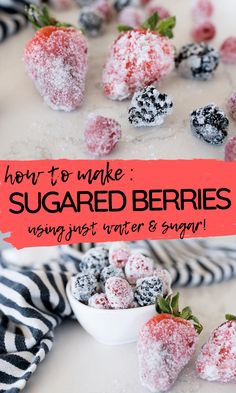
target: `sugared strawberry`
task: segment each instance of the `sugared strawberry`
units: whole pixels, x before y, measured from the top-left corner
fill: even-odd
[[[226,382],[236,382],[236,317],[230,315],[226,315],[226,321],[212,332],[208,341],[202,348],[196,363],[196,371],[201,378],[211,381]]]
[[[164,298],[160,297],[157,298],[157,311],[159,314],[148,321],[140,330],[138,341],[138,356],[140,377],[142,385],[146,387],[152,392],[165,392],[173,385],[182,369],[185,367],[190,360],[195,350],[198,339],[198,335],[201,331],[202,327],[198,320],[193,316],[190,307],[185,307],[180,313],[178,305],[178,300],[179,294],[175,295],[177,296]],[[191,324],[190,320],[194,321]]]
[[[24,54],[24,62],[28,73],[45,102],[54,110],[72,111],[81,105],[84,97],[85,83],[85,79],[87,68],[87,61],[88,53],[87,42],[83,34],[77,29],[66,24],[62,24],[49,16],[45,5],[41,10],[35,6],[31,6],[29,13],[29,18],[36,29],[38,30],[32,39],[27,43]]]
[[[173,37],[172,30],[175,25],[175,18],[173,17],[159,21],[158,13],[154,13],[139,29],[133,29],[128,26],[120,26],[121,33],[112,45],[108,58],[104,67],[102,80],[104,95],[113,100],[122,100],[127,98],[135,92],[142,89],[147,86],[159,81],[171,72],[174,66],[174,48],[169,38]]]

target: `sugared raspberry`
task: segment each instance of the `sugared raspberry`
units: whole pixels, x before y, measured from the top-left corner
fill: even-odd
[[[153,275],[152,274],[154,268],[153,264],[153,260],[139,253],[133,253],[129,258],[125,266],[125,272],[127,279],[128,280],[130,284],[135,284],[138,279]]]
[[[102,80],[104,95],[113,100],[123,100],[127,98],[135,92],[142,89],[147,86],[159,81],[170,73],[174,66],[174,49],[170,40],[156,32],[148,30],[132,30],[120,34],[112,46],[104,68]]]
[[[99,276],[103,268],[109,264],[108,256],[109,250],[103,247],[96,247],[90,249],[85,253],[79,266],[81,271],[83,272],[90,273],[94,274],[95,276]]]
[[[196,25],[193,29],[191,33],[192,37],[195,42],[207,42],[211,40],[215,37],[216,33],[216,28],[214,24],[210,21],[208,20],[206,20]]]
[[[144,22],[145,16],[142,10],[136,7],[132,6],[127,6],[129,7],[126,7],[120,12],[118,20],[120,25],[125,25],[130,26],[134,28],[141,26],[142,23]]]
[[[233,136],[235,137],[230,138],[226,144],[225,147],[225,161],[236,161],[236,136]]]
[[[147,14],[150,16],[157,12],[160,18],[161,19],[165,19],[171,16],[169,11],[163,6],[159,5],[156,4],[156,0],[152,0],[147,7]]]
[[[163,284],[161,280],[158,276],[152,276],[143,278],[137,280],[134,295],[135,299],[138,303],[141,306],[145,306],[155,304],[155,303],[157,296],[162,296],[163,294]]]
[[[210,144],[217,145],[222,144],[227,136],[227,130],[229,123],[229,121],[222,110],[220,110],[215,104],[210,104],[206,106],[198,109],[192,112],[190,116],[190,122],[191,128],[194,134],[199,138]]]
[[[197,373],[200,377],[209,381],[228,382],[236,382],[236,320],[229,320],[220,326],[212,332],[208,341],[202,348],[197,360],[196,365],[196,369]]]
[[[130,249],[129,249],[128,245],[122,242],[116,242],[110,247],[109,252],[109,261],[111,265],[118,268],[121,268],[125,267],[126,264],[131,253]]]
[[[88,302],[89,298],[94,294],[95,294],[97,289],[98,283],[96,278],[94,274],[88,273],[78,273],[77,275],[72,277],[71,280],[71,291],[73,296],[78,300],[84,302]]]
[[[122,278],[116,277],[110,277],[106,282],[105,287],[105,291],[108,301],[112,308],[117,309],[124,309],[128,308],[133,301],[134,300],[134,296],[132,288],[126,280]]]
[[[102,156],[110,153],[114,149],[118,142],[121,137],[121,127],[119,123],[112,119],[101,116],[95,114],[91,114],[88,118],[86,128],[84,134],[87,148],[90,153],[96,156]]]
[[[198,21],[210,18],[212,15],[214,11],[214,7],[212,1],[210,0],[195,0],[194,4],[192,8],[192,15],[194,20],[197,21]]]
[[[182,47],[175,59],[176,68],[180,75],[185,78],[192,78],[198,80],[207,80],[211,79],[213,75],[219,64],[219,54],[214,48],[207,44],[203,43],[192,43]]]
[[[100,277],[100,284],[103,290],[105,288],[105,284],[107,280],[111,277],[118,277],[125,278],[123,270],[120,268],[114,267],[110,265],[105,267],[104,268],[101,272]]]
[[[232,118],[232,119],[236,121],[236,93],[234,93],[236,92],[232,93],[228,99],[227,104],[227,108],[229,113]]]
[[[163,286],[163,296],[166,296],[171,294],[172,292],[171,286],[172,280],[169,272],[165,269],[163,269],[159,267],[155,267],[153,272],[153,276],[157,276],[162,282]]]
[[[28,73],[40,94],[49,107],[55,110],[62,110],[68,112],[74,110],[82,104],[84,98],[85,84],[85,78],[87,70],[87,61],[88,53],[87,42],[84,36],[79,30],[72,28],[50,26],[46,26],[38,30],[33,38],[26,46],[24,57],[24,62]]]
[[[236,37],[235,37],[231,36],[233,37],[228,37],[222,44],[220,47],[220,52],[221,60],[225,63],[236,63]]]
[[[92,4],[91,8],[96,11],[100,13],[103,17],[104,21],[108,23],[112,20],[113,14],[113,10],[111,5],[108,0],[97,0]]]
[[[103,293],[97,293],[95,294],[89,298],[88,303],[88,305],[94,308],[103,309],[109,309],[110,307],[108,300],[105,294]]]
[[[148,86],[142,90],[135,93],[131,101],[131,104],[128,113],[129,117],[128,118],[131,124],[135,127],[142,127],[157,126],[162,124],[166,116],[171,114],[173,105],[172,101],[168,95],[164,93],[160,93],[154,86]]]

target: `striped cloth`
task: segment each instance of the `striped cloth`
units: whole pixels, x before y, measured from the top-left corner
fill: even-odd
[[[25,14],[25,6],[31,3],[35,3],[37,4],[40,2],[37,0],[0,0],[0,43],[4,41],[9,37],[23,29],[27,24],[27,18]]]
[[[81,251],[96,245],[92,243],[76,246],[80,251],[75,250],[71,247],[56,247],[56,254],[54,258],[33,267],[20,267],[12,264],[14,260],[7,250],[1,254],[0,291],[0,393],[16,393],[23,389],[26,383],[39,364],[50,350],[53,344],[54,330],[64,319],[72,317],[72,311],[67,299],[65,288],[70,277],[78,272],[78,268],[82,255]],[[153,241],[134,242],[130,245],[147,255],[153,256],[158,264],[169,270],[175,287],[197,286],[210,284],[228,279],[236,276],[236,245],[228,246],[216,246],[209,241],[193,240]]]

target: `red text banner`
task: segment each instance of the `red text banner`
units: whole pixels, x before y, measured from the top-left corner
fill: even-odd
[[[5,240],[18,248],[33,246],[43,246],[84,242],[122,241],[148,239],[165,239],[215,236],[236,234],[236,163],[211,160],[146,161],[136,160],[114,160],[110,161],[100,160],[47,160],[45,161],[0,161],[0,232],[11,234]]]

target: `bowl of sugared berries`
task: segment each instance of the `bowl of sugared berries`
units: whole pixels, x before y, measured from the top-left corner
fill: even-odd
[[[85,253],[79,265],[79,273],[73,276],[69,282],[67,288],[67,294],[73,311],[78,321],[90,335],[100,342],[107,344],[122,344],[136,341],[141,327],[146,321],[155,315],[155,304],[157,296],[166,297],[171,293],[171,277],[167,270],[161,268],[154,263],[153,259],[146,255],[145,250],[131,249],[126,243],[120,242],[115,242],[108,248],[100,246],[92,248]]]

